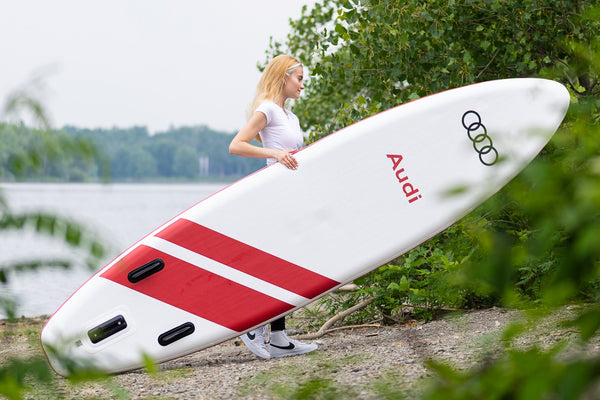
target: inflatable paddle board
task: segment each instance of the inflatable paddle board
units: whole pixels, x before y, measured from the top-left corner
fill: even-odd
[[[295,153],[300,167],[292,171],[279,164],[269,166],[208,197],[141,239],[94,275],[65,302],[48,321],[41,334],[42,345],[53,369],[60,375],[69,375],[71,362],[92,365],[107,374],[143,367],[143,355],[161,363],[231,339],[303,306],[412,249],[456,222],[511,180],[538,154],[561,124],[570,103],[567,88],[554,81],[525,78],[486,82],[438,93],[394,108],[338,131]]]

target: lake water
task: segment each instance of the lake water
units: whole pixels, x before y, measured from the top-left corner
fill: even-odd
[[[227,184],[25,184],[0,184],[0,189],[12,212],[33,211],[45,211],[73,219],[98,234],[108,249],[108,253],[100,268],[135,242],[169,219],[222,188]],[[8,296],[18,301],[18,316],[33,316],[51,314],[82,284],[95,272],[81,266],[70,270],[46,269],[34,272],[10,273],[8,286],[0,284],[0,297]],[[3,233],[0,238],[0,265],[8,261],[41,258],[64,258],[77,259],[77,253],[59,240],[40,236],[31,231]],[[6,317],[0,310],[0,318]]]

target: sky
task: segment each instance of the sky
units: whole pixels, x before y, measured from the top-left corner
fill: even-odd
[[[22,0],[18,1],[0,0],[0,103],[2,110],[9,93],[24,87],[30,88],[43,103],[52,126],[58,128],[68,124],[84,128],[101,128],[146,126],[152,134],[181,126],[206,125],[214,130],[231,133],[240,129],[246,121],[246,110],[253,96],[260,74],[255,65],[265,60],[270,37],[283,42],[290,31],[289,19],[299,19],[303,5],[312,6],[317,0],[224,0],[212,1],[190,0]]]

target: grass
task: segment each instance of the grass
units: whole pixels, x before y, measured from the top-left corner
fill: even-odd
[[[398,388],[398,383],[401,379],[397,370],[391,369],[383,374],[383,378],[378,378],[354,384],[344,384],[339,382],[338,375],[345,375],[352,372],[352,367],[365,357],[361,355],[354,355],[337,358],[331,358],[319,352],[301,357],[286,359],[267,370],[250,376],[240,383],[238,390],[238,396],[252,398],[258,396],[284,400],[319,399],[352,399],[361,398],[368,394],[371,397],[375,396],[382,399],[402,399],[406,397],[404,388]]]

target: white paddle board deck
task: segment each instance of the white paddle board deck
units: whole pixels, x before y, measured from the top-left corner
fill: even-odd
[[[303,306],[417,246],[460,219],[517,175],[541,150],[559,126],[569,105],[569,94],[562,84],[543,79],[511,79],[482,83],[439,93],[394,108],[341,130],[297,152],[298,170],[289,170],[277,163],[225,188],[164,224],[109,263],[72,295],[51,318],[41,333],[42,343],[53,369],[64,376],[70,372],[60,358],[91,364],[105,372],[112,373],[143,367],[142,354],[160,363],[199,350],[234,337]],[[450,196],[458,188],[467,189]]]

